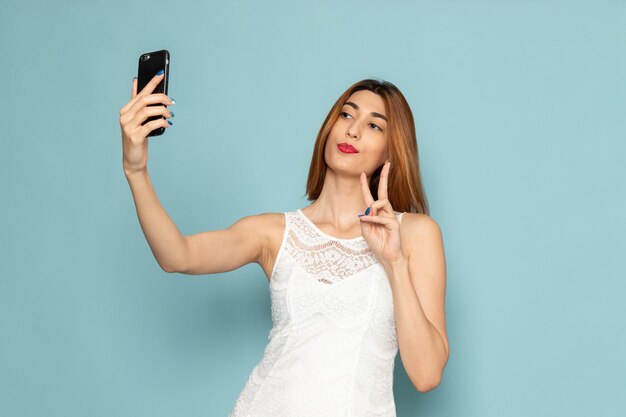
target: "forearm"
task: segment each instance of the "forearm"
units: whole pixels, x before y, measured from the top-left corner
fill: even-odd
[[[393,296],[396,326],[399,348],[403,364],[412,382],[420,391],[432,389],[439,384],[447,359],[447,351],[442,337],[425,315],[422,307],[411,280],[407,261],[403,258],[388,268],[387,273],[392,290]]]
[[[143,171],[125,175],[130,186],[142,230],[155,258],[164,271],[173,272],[179,269],[185,258],[185,239],[158,200],[147,171]]]

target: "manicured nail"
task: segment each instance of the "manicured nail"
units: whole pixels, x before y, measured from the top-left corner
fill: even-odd
[[[370,211],[370,207],[368,207],[365,212],[364,215],[369,215]]]
[[[360,217],[364,216],[364,214],[359,214],[358,217]]]
[[[136,80],[137,79],[136,75],[134,78],[133,76],[133,80]]]
[[[172,121],[168,120],[166,121],[170,124],[168,125],[173,125]]]
[[[159,70],[156,74],[158,76],[163,74],[165,72],[163,70]]]
[[[173,114],[175,113],[170,111],[171,116],[174,117],[175,115]]]
[[[170,100],[171,104],[175,104],[177,102],[172,98],[170,96]]]

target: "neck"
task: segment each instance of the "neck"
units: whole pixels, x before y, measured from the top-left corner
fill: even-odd
[[[317,200],[307,207],[307,213],[309,218],[318,224],[328,224],[338,230],[349,230],[358,225],[360,231],[358,215],[363,213],[367,207],[364,199],[359,176],[338,175],[328,168],[321,192]]]

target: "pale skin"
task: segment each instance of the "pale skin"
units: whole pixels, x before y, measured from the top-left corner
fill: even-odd
[[[325,159],[328,166],[321,195],[302,212],[327,234],[340,238],[363,236],[386,272],[392,290],[399,349],[404,368],[416,389],[425,393],[439,385],[450,351],[446,330],[445,313],[446,268],[441,230],[434,220],[425,214],[405,213],[400,224],[388,200],[387,187],[388,172],[394,168],[387,164],[385,107],[382,98],[373,92],[362,90],[351,95],[342,109],[342,113],[330,132],[325,149]],[[163,118],[141,126],[148,116],[161,115],[169,119],[172,115],[165,106],[147,107],[151,103],[174,104],[166,95],[151,93],[164,76],[156,76],[141,92],[137,93],[137,82],[133,81],[130,101],[119,110],[122,133],[124,171],[131,187],[142,229],[155,257],[164,271],[198,275],[227,272],[253,262],[258,263],[270,280],[285,225],[283,213],[266,213],[244,217],[226,229],[209,231],[187,236],[181,234],[158,201],[147,171],[148,147],[147,134],[158,126],[170,127]],[[378,200],[374,200],[367,185],[371,174],[383,164],[378,192]],[[342,153],[336,146],[343,141],[352,145],[360,152],[353,154]],[[368,207],[372,208],[370,215],[358,217]]]

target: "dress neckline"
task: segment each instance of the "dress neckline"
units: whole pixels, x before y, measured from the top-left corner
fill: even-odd
[[[363,236],[359,236],[354,238],[340,238],[332,236],[324,232],[317,226],[303,213],[301,209],[298,208],[296,211],[304,220],[308,224],[317,232],[322,235],[330,239],[338,241],[351,242],[355,242],[360,240],[364,240]]]

